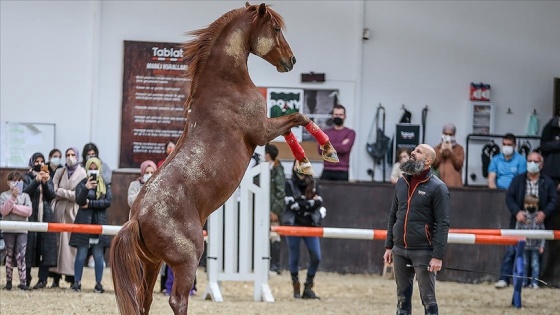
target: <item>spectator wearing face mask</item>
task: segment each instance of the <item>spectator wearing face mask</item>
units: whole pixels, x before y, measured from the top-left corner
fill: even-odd
[[[493,157],[488,168],[488,187],[492,189],[508,189],[512,180],[514,177],[527,171],[527,163],[521,154],[517,153],[515,149],[516,145],[516,136],[510,133],[506,133],[502,139],[502,152]]]
[[[54,207],[55,222],[72,224],[75,220],[76,214],[79,209],[76,199],[75,191],[76,187],[86,176],[86,171],[78,161],[79,153],[78,149],[72,147],[65,150],[65,157],[66,163],[64,167],[57,170],[53,178],[53,183],[56,194],[56,199]],[[58,260],[57,267],[50,269],[54,279],[52,286],[56,288],[60,286],[59,282],[62,274],[66,276],[66,281],[70,283],[74,283],[74,265],[76,253],[76,248],[70,246],[69,241],[71,232],[61,232],[57,234],[59,239]],[[46,281],[35,286],[43,289],[46,285]]]
[[[104,181],[107,185],[111,185],[112,175],[112,169],[100,158],[99,153],[98,147],[93,143],[87,143],[84,147],[82,151],[82,167],[85,167],[86,163],[89,158],[96,157],[102,161],[102,172],[101,176],[102,176]]]
[[[50,151],[49,156],[49,160],[46,164],[50,168],[48,168],[51,179],[52,178],[57,169],[62,168],[62,162],[61,158],[62,154],[60,150],[55,148]]]
[[[323,131],[328,135],[328,136],[331,143],[337,152],[339,161],[338,163],[324,161],[324,165],[321,179],[328,180],[337,180],[348,181],[349,177],[349,169],[350,153],[354,143],[355,137],[355,131],[344,126],[344,122],[346,118],[345,107],[342,105],[338,104],[333,107],[332,115],[332,119],[334,126]],[[319,153],[322,153],[319,147]]]
[[[33,154],[29,161],[30,171],[23,176],[23,191],[30,196],[32,207],[32,213],[28,220],[30,222],[56,222],[52,205],[52,202],[56,196],[50,175],[41,167],[44,163],[44,157],[42,153],[38,152]],[[43,287],[47,280],[49,272],[49,267],[56,266],[58,249],[57,242],[57,236],[55,233],[39,232],[33,232],[29,231],[27,236],[26,259],[26,274],[27,285],[30,286],[31,282],[31,271],[32,267],[38,267],[38,281],[35,287],[39,288]]]
[[[462,146],[457,143],[455,138],[456,130],[455,125],[448,123],[443,127],[441,139],[443,140],[434,148],[436,152],[436,159],[433,164],[434,169],[438,171],[440,179],[449,187],[459,187],[463,186],[462,177],[462,171],[464,160],[464,150]]]
[[[527,219],[525,215],[525,197],[532,194],[538,198],[538,208],[534,216],[534,223],[541,224],[554,213],[557,202],[557,196],[554,183],[550,177],[540,173],[543,166],[543,157],[536,152],[532,152],[527,159],[525,172],[513,178],[506,195],[506,204],[511,215],[509,228],[514,229],[517,223],[526,223]],[[502,262],[499,281],[495,285],[496,288],[502,288],[506,287],[511,283],[511,279],[507,275],[512,275],[515,255],[515,246],[508,246]],[[533,275],[535,278],[539,275]]]
[[[128,193],[128,204],[130,208],[132,205],[136,199],[142,187],[153,174],[157,168],[156,164],[152,160],[147,160],[142,162],[140,168],[140,176],[135,180],[129,184]]]

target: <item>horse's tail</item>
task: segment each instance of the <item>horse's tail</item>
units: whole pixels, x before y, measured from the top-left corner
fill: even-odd
[[[113,239],[110,252],[111,271],[116,298],[120,314],[125,315],[140,314],[143,307],[145,289],[143,264],[138,253],[142,250],[139,248],[140,230],[139,223],[135,218],[127,222]]]

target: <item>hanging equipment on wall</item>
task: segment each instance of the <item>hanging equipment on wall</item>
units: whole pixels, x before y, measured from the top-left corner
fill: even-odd
[[[428,106],[426,105],[422,110],[422,143],[425,143],[426,122],[427,120]]]
[[[482,147],[481,159],[482,161],[482,173],[484,178],[488,178],[488,167],[493,156],[494,156],[500,153],[500,147],[491,139],[489,142]]]

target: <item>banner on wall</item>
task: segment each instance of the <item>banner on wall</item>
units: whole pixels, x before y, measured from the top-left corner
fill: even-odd
[[[416,146],[420,144],[420,125],[412,124],[396,124],[395,143],[395,152],[400,148],[406,148],[413,151]]]
[[[291,114],[297,112],[299,112],[307,116],[313,121],[322,129],[328,128],[332,125],[331,116],[332,109],[336,102],[336,96],[339,90],[319,90],[286,88],[274,88],[258,87],[262,94],[266,98],[267,104],[267,113],[268,117],[273,118]],[[302,126],[291,128],[299,142],[306,141],[315,141],[315,138],[306,131]],[[281,135],[272,141],[283,142],[284,138]]]
[[[157,163],[160,160],[165,159],[165,146],[168,141],[177,142],[183,131],[186,121],[185,103],[187,91],[187,80],[185,76],[186,66],[183,61],[183,52],[179,43],[124,41],[124,61],[122,107],[121,142],[119,168],[137,168],[144,160],[151,160]]]

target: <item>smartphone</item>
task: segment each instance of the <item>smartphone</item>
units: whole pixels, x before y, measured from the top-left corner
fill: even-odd
[[[93,178],[91,179],[97,181],[98,170],[89,170],[88,173],[88,177],[89,177]]]
[[[19,191],[18,195],[21,195],[23,192],[23,181],[17,181],[15,186],[19,189]]]
[[[42,165],[41,167],[41,171],[48,173],[49,172],[48,167],[48,165]]]

